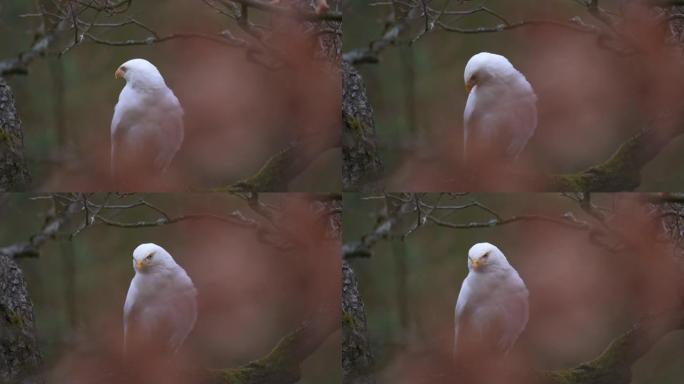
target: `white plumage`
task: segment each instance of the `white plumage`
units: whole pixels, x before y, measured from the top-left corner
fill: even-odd
[[[123,318],[124,328],[124,345],[127,352],[138,347],[153,348],[174,352],[178,350],[194,326],[197,316],[196,290],[192,281],[183,268],[179,266],[168,252],[156,244],[146,243],[138,246],[133,253],[133,265],[136,273],[131,282],[125,302]]]
[[[527,324],[529,307],[528,300],[528,291],[523,281],[501,251],[494,245],[487,243],[478,243],[471,247],[468,254],[469,273],[463,282],[455,308],[455,327],[454,350],[456,354],[476,351],[482,353],[505,354],[510,350]]]
[[[115,107],[111,127],[111,168],[114,179],[120,181],[134,175],[141,179],[157,176],[166,170],[182,144],[184,135],[183,122],[183,109],[173,92],[166,84],[158,69],[149,61],[142,59],[132,59],[121,65],[115,73],[115,78],[123,77],[127,82],[120,94],[118,102]]]
[[[510,160],[516,158],[522,151],[533,134],[537,126],[536,96],[532,87],[523,74],[517,70],[513,66],[504,56],[484,52],[475,55],[468,61],[464,73],[464,78],[468,95],[464,115],[464,156],[465,160],[482,159]]]

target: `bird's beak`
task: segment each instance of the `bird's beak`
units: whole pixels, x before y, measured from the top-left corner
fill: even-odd
[[[471,266],[474,270],[475,269],[479,268],[481,264],[479,260],[472,260],[471,262]]]
[[[136,269],[140,271],[141,269],[142,271],[143,266],[144,266],[142,261],[138,260],[137,262],[136,260]]]
[[[114,77],[115,79],[119,79],[124,77],[124,71],[123,71],[120,66],[115,72]]]
[[[470,81],[465,84],[465,89],[466,95],[467,97],[470,93],[472,89],[475,85],[473,82]]]

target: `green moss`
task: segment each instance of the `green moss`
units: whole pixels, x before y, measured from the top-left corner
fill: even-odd
[[[602,384],[629,383],[631,379],[631,359],[628,358],[634,339],[633,331],[630,331],[612,341],[606,349],[595,359],[570,369],[543,373],[543,382],[558,384]]]
[[[12,146],[19,142],[19,138],[15,135],[9,132],[4,130],[0,130],[0,143],[6,143],[10,146]]]
[[[269,384],[290,383],[298,381],[300,377],[300,368],[293,349],[296,343],[296,338],[299,331],[295,331],[281,339],[277,345],[264,357],[253,361],[243,366],[232,368],[211,371],[217,378],[219,382],[230,384]]]
[[[353,329],[354,328],[356,328],[356,323],[353,317],[353,316],[346,312],[342,312],[342,324],[348,326]]]
[[[359,118],[355,116],[350,116],[345,119],[346,125],[356,138],[360,138],[362,139],[366,137],[366,132],[368,129],[367,125]]]
[[[634,136],[620,146],[616,152],[607,160],[603,163],[599,165],[588,169],[579,173],[552,177],[553,184],[559,187],[560,190],[578,192],[603,191],[619,191],[632,190],[638,187],[641,181],[640,173],[639,154],[639,146],[641,142],[642,134]]]
[[[9,324],[17,327],[21,329],[24,329],[26,322],[23,316],[17,312],[12,310],[13,309],[7,309],[6,312],[6,317],[9,322]]]
[[[288,148],[279,152],[270,158],[260,169],[255,175],[228,186],[214,189],[214,191],[221,192],[251,192],[274,191],[287,191],[287,179],[286,174],[292,148]]]
[[[366,129],[366,125],[359,118],[355,116],[350,117],[346,119],[347,124],[351,130],[360,133],[364,132]]]

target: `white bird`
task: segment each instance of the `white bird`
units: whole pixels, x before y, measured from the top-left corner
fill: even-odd
[[[455,307],[455,324],[454,349],[456,356],[462,353],[469,354],[474,351],[490,355],[505,354],[510,350],[526,326],[529,314],[528,291],[523,281],[501,251],[495,246],[489,243],[478,243],[471,247],[468,253],[468,264],[469,272],[462,285]]]
[[[464,158],[468,161],[481,159],[502,160],[513,160],[520,154],[537,128],[537,111],[536,104],[537,98],[532,87],[523,74],[514,68],[507,58],[500,55],[483,52],[473,56],[467,63],[464,73],[465,88],[468,95],[464,113]]]
[[[124,349],[127,353],[141,346],[147,348],[155,346],[158,350],[177,351],[193,328],[197,317],[196,290],[191,279],[183,268],[179,266],[168,252],[156,244],[146,243],[138,246],[133,253],[133,266],[136,273],[131,282],[124,306],[123,320],[124,328]]]
[[[119,96],[119,100],[115,107],[111,127],[111,163],[112,175],[118,183],[134,174],[142,180],[160,175],[167,169],[182,143],[184,138],[183,119],[183,110],[177,98],[167,85],[157,68],[145,59],[132,59],[121,65],[115,72],[115,78],[125,78],[126,84]]]

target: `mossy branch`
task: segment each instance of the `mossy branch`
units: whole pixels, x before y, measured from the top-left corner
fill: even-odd
[[[299,327],[282,338],[268,354],[263,357],[238,367],[214,370],[209,370],[210,378],[207,382],[221,384],[290,384],[298,382],[301,377],[301,363],[309,356],[334,332],[341,327],[339,311],[324,303],[312,319],[306,322]]]
[[[251,176],[226,187],[218,188],[217,191],[238,192],[282,191],[287,191],[290,179],[287,170],[289,163],[294,151],[293,146],[289,146],[285,149],[280,151],[267,160],[257,173]]]
[[[578,173],[552,176],[550,182],[550,190],[559,191],[586,192],[603,192],[630,191],[636,189],[641,183],[641,169],[661,152],[671,141],[684,132],[684,128],[678,118],[662,118],[654,122],[653,126],[640,132],[626,140],[609,159],[598,165]]]
[[[588,362],[583,363],[574,368],[542,373],[542,383],[555,384],[626,384],[631,382],[631,369],[633,364],[645,354],[664,336],[673,331],[684,329],[684,313],[681,309],[674,312],[666,313],[646,319],[634,325],[630,330],[613,340],[603,352],[596,358]]]
[[[290,182],[299,175],[317,158],[326,150],[340,146],[340,135],[323,132],[291,143],[284,149],[271,156],[257,172],[251,176],[224,187],[215,188],[214,191],[221,192],[288,192]]]
[[[212,370],[211,373],[214,377],[213,382],[231,384],[287,384],[297,382],[300,378],[301,373],[299,362],[295,357],[294,349],[296,348],[298,338],[304,333],[306,327],[301,327],[282,338],[272,350],[271,352],[264,357],[253,361],[239,367],[216,370]]]

